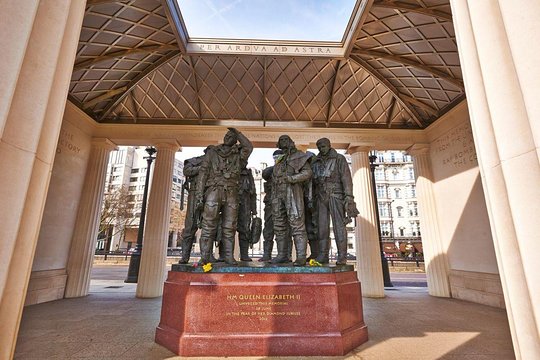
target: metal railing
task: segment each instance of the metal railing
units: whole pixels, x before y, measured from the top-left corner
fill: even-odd
[[[386,257],[387,261],[389,262],[391,266],[394,266],[394,262],[399,262],[404,263],[402,262],[409,263],[415,263],[417,268],[421,266],[419,265],[424,263],[424,258],[422,257]]]

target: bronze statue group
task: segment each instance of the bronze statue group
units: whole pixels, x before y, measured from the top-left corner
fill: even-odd
[[[278,149],[274,153],[274,165],[263,170],[262,176],[265,182],[263,246],[265,254],[258,260],[275,264],[291,263],[293,242],[296,250],[295,266],[304,266],[311,258],[321,264],[329,264],[330,238],[330,218],[338,251],[336,265],[345,265],[347,260],[347,236],[346,225],[359,214],[353,197],[351,173],[345,157],[332,148],[329,138],[322,138],[317,141],[318,154],[306,153],[297,149],[293,140],[287,135],[281,135],[277,144]],[[253,149],[252,143],[237,129],[229,128],[221,145],[206,147],[204,155],[186,160],[184,164],[185,187],[188,191],[187,211],[184,229],[182,233],[182,256],[180,263],[188,264],[197,229],[201,228],[200,243],[200,263],[224,262],[230,265],[238,264],[233,255],[235,234],[238,233],[241,261],[250,262],[249,248],[261,234],[253,235],[253,221],[257,222],[256,195],[254,179],[251,170],[247,169],[248,159]],[[213,256],[213,243],[219,245],[219,260]],[[277,257],[271,258],[274,240],[277,245]],[[308,243],[310,250],[309,258],[307,254]]]

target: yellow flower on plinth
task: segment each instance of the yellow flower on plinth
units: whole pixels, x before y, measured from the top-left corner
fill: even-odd
[[[206,272],[210,272],[212,269],[212,265],[211,263],[207,263],[203,265],[203,271]]]
[[[310,259],[309,264],[309,266],[321,266],[323,265],[314,259]]]

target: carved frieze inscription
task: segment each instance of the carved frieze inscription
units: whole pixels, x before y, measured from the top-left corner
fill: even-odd
[[[60,132],[60,134],[56,151],[57,154],[61,153],[65,151],[71,152],[75,154],[79,154],[81,150],[81,148],[75,144],[74,134],[68,130],[62,129]]]
[[[464,170],[478,165],[476,152],[471,127],[469,123],[464,123],[449,131],[434,141],[431,146],[432,158],[434,161],[434,166],[441,167],[447,170]]]
[[[188,53],[222,53],[239,54],[262,55],[276,55],[299,56],[314,56],[337,57],[343,56],[344,50],[342,46],[299,46],[277,45],[266,45],[241,43],[235,44],[205,43],[189,43],[187,47]]]

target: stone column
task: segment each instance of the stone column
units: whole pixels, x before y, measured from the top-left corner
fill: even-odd
[[[61,44],[69,10],[69,1],[65,0],[56,2],[52,1],[44,1],[39,6],[31,36],[31,41],[27,48],[8,113],[0,142],[0,168],[10,170],[0,172],[0,199],[2,199],[2,207],[0,211],[0,238],[5,245],[0,246],[0,259],[10,259],[16,243],[15,239],[19,228],[25,201],[28,190],[41,131],[55,74],[55,66],[59,57]],[[0,296],[2,295],[7,277],[7,267],[10,262],[4,262],[0,266]],[[52,64],[54,66],[39,66],[43,63]],[[57,121],[62,122],[60,117]]]
[[[0,255],[4,260],[0,267],[0,358],[10,358],[13,354],[25,297],[54,158],[55,150],[65,104],[85,7],[85,1],[54,0],[18,2],[9,0],[2,3],[2,11],[0,15],[0,29],[7,29],[0,40],[1,46],[9,50],[0,67],[5,76],[0,77],[0,86],[4,90],[0,96],[0,167],[10,170],[0,173],[0,196],[3,204],[0,216]],[[41,66],[45,62],[49,66]]]
[[[136,296],[140,298],[152,298],[161,296],[163,291],[163,284],[166,277],[166,257],[170,219],[170,214],[172,186],[175,153],[180,148],[176,141],[169,141],[156,143],[157,153],[153,176],[152,185],[149,195],[146,220],[144,233],[142,254],[137,286]]]
[[[13,0],[4,0],[1,5],[2,9],[0,16],[0,49],[5,49],[0,66],[0,89],[3,89],[0,93],[0,139],[2,134],[5,123],[20,72],[37,11],[39,0],[29,0],[25,1]]]
[[[90,284],[90,274],[96,245],[99,226],[99,222],[103,199],[106,173],[109,155],[110,151],[117,146],[107,139],[93,139],[90,157],[86,173],[71,245],[67,267],[67,272],[68,276],[66,286],[65,297],[69,298],[87,296]]]
[[[417,144],[408,149],[409,154],[412,155],[416,180],[416,189],[420,222],[420,226],[422,234],[422,241],[429,294],[433,296],[444,297],[450,297],[449,272],[449,268],[446,248],[443,244],[440,235],[438,218],[436,204],[433,189],[433,182],[431,166],[429,155],[429,145]]]
[[[466,0],[450,0],[452,10],[473,132],[499,269],[516,359],[540,359],[540,275],[536,253],[532,250],[538,246],[538,215],[540,211],[540,168],[539,164],[540,124],[538,120],[540,91],[538,86],[540,54],[540,49],[529,37],[540,32],[540,3],[534,1]]]
[[[352,159],[352,167],[353,189],[355,201],[360,214],[357,218],[357,223],[355,229],[355,233],[357,257],[357,268],[359,279],[361,283],[363,296],[377,298],[384,297],[384,287],[378,231],[376,221],[376,209],[374,202],[372,187],[370,167],[368,154],[369,150],[367,147],[355,147],[348,149]]]

